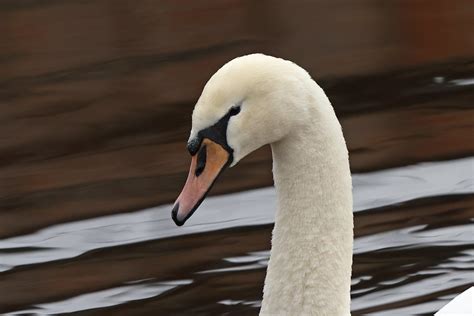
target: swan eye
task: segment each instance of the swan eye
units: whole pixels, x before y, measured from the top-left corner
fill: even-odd
[[[230,109],[229,114],[230,116],[234,116],[240,113],[241,107],[240,109],[240,105],[236,106],[234,106]]]

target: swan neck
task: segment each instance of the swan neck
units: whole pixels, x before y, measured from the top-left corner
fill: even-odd
[[[319,120],[311,119],[307,125],[299,127],[297,132],[272,145],[274,179],[278,198],[278,205],[272,239],[272,248],[265,283],[261,315],[350,315],[350,288],[352,259],[353,227],[351,182],[347,150],[340,126],[329,103],[325,113],[318,113]]]

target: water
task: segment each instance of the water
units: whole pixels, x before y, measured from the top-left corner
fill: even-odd
[[[171,206],[147,207],[174,201],[187,174],[188,158],[184,145],[191,125],[190,114],[206,80],[224,63],[239,55],[260,51],[291,59],[309,71],[329,96],[344,131],[354,172],[355,240],[352,293],[352,314],[392,315],[431,314],[474,282],[473,116],[474,82],[472,2],[424,1],[395,1],[388,4],[371,1],[307,1],[295,2],[206,1],[183,5],[170,1],[57,1],[5,0],[0,2],[0,105],[0,188],[0,314],[167,315],[257,315],[268,258],[276,194],[271,187],[271,151],[257,151],[223,174],[212,193],[228,193],[257,187],[261,189],[209,198],[183,227],[176,227],[170,217]]]
[[[129,314],[197,315],[254,315],[258,313],[264,277],[269,256],[270,238],[275,206],[274,188],[263,188],[239,193],[208,198],[184,227],[176,227],[170,219],[171,206],[167,205],[135,212],[105,216],[50,226],[33,233],[0,240],[0,289],[9,289],[0,298],[0,312],[12,315],[69,313],[106,315]],[[473,208],[474,198],[473,157],[456,160],[426,163],[354,175],[355,238],[352,289],[352,315],[372,314],[388,315],[432,314],[454,297],[474,283]]]

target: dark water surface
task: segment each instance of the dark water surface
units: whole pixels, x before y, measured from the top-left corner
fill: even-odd
[[[170,218],[170,205],[129,213],[100,217],[51,226],[34,233],[0,240],[0,288],[9,290],[0,299],[1,312],[12,315],[69,313],[107,315],[161,314],[166,315],[254,315],[258,313],[269,252],[271,231],[275,205],[274,188],[264,188],[229,195],[210,197],[184,227],[175,227]],[[432,313],[474,283],[474,257],[473,234],[474,200],[473,157],[448,161],[432,162],[354,175],[355,223],[355,239],[352,293],[352,314],[403,315]]]

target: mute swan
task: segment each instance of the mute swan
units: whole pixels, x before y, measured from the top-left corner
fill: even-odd
[[[263,145],[270,144],[272,148],[274,181],[278,197],[278,205],[272,239],[272,248],[265,281],[260,315],[350,315],[350,293],[353,235],[353,223],[351,181],[347,150],[340,125],[326,95],[305,70],[290,61],[261,54],[252,54],[231,60],[216,72],[206,84],[192,114],[192,127],[187,147],[192,157],[188,177],[181,193],[174,204],[171,217],[179,227],[190,217],[200,204],[220,173],[228,166],[232,167],[245,156]]]

